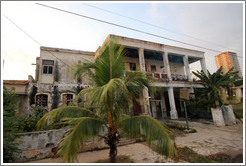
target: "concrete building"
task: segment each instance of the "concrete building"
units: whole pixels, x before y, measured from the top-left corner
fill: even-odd
[[[181,104],[182,99],[188,99],[190,93],[193,93],[193,88],[202,88],[202,86],[193,82],[191,78],[190,68],[189,65],[199,60],[202,69],[206,74],[207,70],[205,62],[204,52],[167,45],[146,41],[113,35],[109,35],[106,39],[102,46],[111,40],[117,39],[118,44],[124,46],[127,52],[125,59],[126,70],[125,75],[131,70],[140,70],[145,72],[155,80],[153,84],[157,90],[156,94],[150,97],[148,91],[144,90],[143,94],[143,98],[132,101],[132,107],[128,107],[132,111],[134,115],[145,114],[151,115],[155,118],[166,118],[177,119],[180,117],[184,116],[183,110]],[[90,52],[57,48],[41,47],[40,50],[40,56],[36,60],[36,73],[35,80],[29,82],[27,92],[29,96],[29,110],[32,110],[36,106],[40,106],[50,110],[53,108],[69,104],[70,101],[75,98],[75,97],[81,89],[89,87],[90,85],[87,79],[78,80],[74,79],[70,70],[72,66],[77,63],[83,63],[83,58],[92,61],[99,55],[100,47],[94,52]],[[86,97],[82,100],[86,101]]]
[[[216,62],[218,70],[222,65],[222,69],[223,73],[225,73],[229,71],[233,66],[234,70],[235,71],[239,71],[238,75],[242,78],[242,74],[239,63],[237,56],[237,54],[232,52],[224,52],[216,56],[215,57]]]

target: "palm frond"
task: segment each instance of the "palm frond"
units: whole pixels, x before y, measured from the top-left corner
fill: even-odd
[[[73,106],[68,106],[64,107],[58,108],[46,113],[37,123],[37,129],[44,129],[45,127],[58,122],[63,118],[66,117],[97,117],[97,115],[91,111],[87,109],[79,107]]]
[[[168,157],[172,158],[176,157],[177,154],[173,137],[172,138],[171,132],[155,119],[151,117],[147,116],[134,116],[136,117],[127,118],[123,120],[118,123],[118,127],[123,130],[123,131],[125,135],[126,136],[130,138],[136,138],[143,137],[147,142],[152,149],[160,154],[164,155]]]
[[[73,127],[69,134],[68,134],[64,137],[59,145],[58,155],[62,156],[63,160],[66,162],[73,162],[76,158],[78,150],[80,146],[83,146],[83,141],[87,139],[99,136],[99,133],[103,131],[104,129],[104,122],[97,118],[87,117],[83,117],[79,118],[67,118],[66,120],[67,124],[68,124]]]

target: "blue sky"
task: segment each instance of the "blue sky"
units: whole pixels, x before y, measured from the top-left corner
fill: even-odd
[[[204,42],[185,36],[165,30],[157,28],[106,12],[86,5],[81,2],[70,3],[60,2],[39,2],[51,6],[111,22],[162,36],[205,47],[222,51],[232,51],[238,54],[242,72],[243,70],[243,55],[244,24],[243,22],[244,18],[243,3],[193,3],[162,3],[158,2],[154,3],[150,2],[134,3],[125,2],[121,3],[103,2],[105,3],[88,2],[88,4],[130,17],[162,27],[178,33],[186,34],[197,38],[224,46],[222,47]],[[206,63],[209,70],[213,73],[216,69],[214,56],[218,53],[154,37],[105,24],[53,10],[28,2],[1,2],[1,12],[13,21],[36,40],[43,46],[55,47],[81,50],[88,51],[95,51],[104,41],[108,34],[112,34],[145,40],[176,46],[199,50],[205,52]],[[35,66],[31,65],[39,55],[39,45],[34,42],[2,15],[1,29],[2,49],[2,59],[4,59],[3,79],[27,79],[27,75],[35,76]],[[193,65],[192,70],[199,70],[199,66]]]

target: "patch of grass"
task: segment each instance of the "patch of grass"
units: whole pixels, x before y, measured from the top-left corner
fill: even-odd
[[[194,129],[190,128],[189,129],[188,131],[186,127],[186,126],[180,124],[174,123],[169,123],[171,122],[164,124],[169,128],[170,128],[174,135],[177,136],[181,136],[185,134],[198,132]]]
[[[208,156],[205,156],[198,154],[191,149],[185,146],[186,147],[181,148],[177,148],[178,154],[178,156],[179,160],[188,161],[186,162],[193,163],[242,163],[243,161],[243,155],[241,154],[239,154],[236,156],[234,158],[229,155],[222,153],[213,154]]]
[[[129,156],[124,155],[120,155],[116,157],[116,163],[134,163],[134,161],[132,159],[131,160]],[[107,159],[101,160],[97,160],[96,163],[110,163],[110,159],[109,158]]]
[[[212,159],[206,157],[198,154],[191,149],[185,146],[186,147],[181,148],[177,148],[178,154],[178,156],[179,160],[188,161],[186,162],[193,163],[214,163],[219,162]]]

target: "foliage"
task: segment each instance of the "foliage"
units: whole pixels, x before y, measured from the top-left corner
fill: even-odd
[[[190,163],[217,163],[217,161],[210,159],[204,156],[198,154],[191,149],[186,146],[185,147],[179,148],[178,149],[179,159],[185,161],[189,162]]]
[[[30,115],[25,115],[27,114],[21,115],[20,115],[14,118],[16,121],[18,128],[18,132],[29,132],[36,131],[36,125],[38,121],[42,118],[47,111],[44,109],[42,109],[38,107],[37,106],[34,110],[34,112]]]
[[[211,112],[209,106],[210,105],[209,101],[205,98],[201,98],[198,96],[196,96],[196,99],[187,100],[186,103],[187,113],[189,118],[192,119],[211,119],[212,117]]]
[[[126,78],[124,75],[125,67],[123,61],[124,55],[125,53],[123,47],[120,47],[113,42],[110,42],[105,45],[97,58],[92,62],[85,60],[83,64],[76,64],[74,68],[74,76],[77,78],[86,77],[91,83],[90,87],[81,91],[74,100],[75,104],[79,98],[85,94],[87,95],[89,103],[89,109],[76,106],[68,106],[52,110],[40,119],[37,127],[41,129],[47,126],[58,123],[62,123],[71,129],[61,142],[59,146],[58,154],[61,155],[66,162],[73,162],[76,158],[79,146],[82,146],[83,141],[87,139],[99,136],[106,129],[106,135],[103,135],[105,142],[109,145],[110,149],[109,155],[111,162],[115,162],[117,151],[117,147],[116,145],[120,137],[120,135],[132,138],[137,138],[141,137],[146,139],[149,144],[149,146],[161,154],[172,158],[176,156],[175,144],[172,136],[169,130],[156,120],[148,116],[144,116],[130,117],[124,114],[122,114],[128,110],[128,105],[131,101],[132,98],[136,98],[141,96],[144,89],[146,88],[151,92],[152,90],[151,83],[145,73],[139,71],[137,72],[131,72]]]
[[[235,104],[232,105],[235,116],[237,116],[237,118],[243,118],[243,112],[244,114],[243,107],[243,101],[239,102],[241,103]]]
[[[14,91],[14,88],[10,89],[7,89],[4,85],[3,88],[3,104],[5,112],[5,115],[8,117],[13,117],[15,115],[16,109],[16,100],[17,100],[16,98],[17,96]]]
[[[208,70],[206,75],[203,71],[201,71],[194,72],[192,73],[200,79],[198,82],[200,84],[204,86],[204,93],[206,96],[207,100],[208,100],[211,107],[219,107],[223,104],[220,97],[220,88],[223,87],[227,87],[233,85],[234,81],[238,78],[238,74],[237,76],[238,71],[234,72],[232,67],[227,73],[223,73],[222,71],[222,67],[212,74],[211,74]]]
[[[16,109],[16,95],[13,91],[8,89],[4,86],[3,87],[3,155],[3,162],[5,163],[14,162],[14,159],[13,154],[19,152],[18,145],[18,144],[14,142],[15,139],[13,135],[17,130],[16,122],[14,121],[13,116],[15,115]]]

